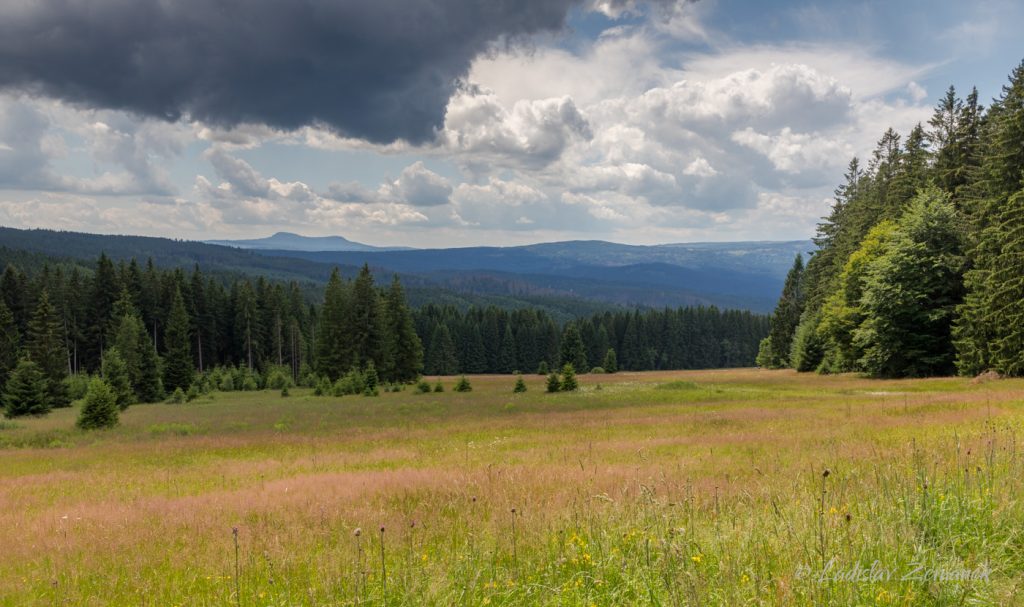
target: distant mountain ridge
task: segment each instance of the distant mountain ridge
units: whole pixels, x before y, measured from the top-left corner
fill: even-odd
[[[356,242],[340,236],[310,237],[288,232],[278,232],[268,237],[256,239],[224,240],[208,240],[204,243],[245,249],[262,250],[285,250],[313,252],[318,251],[372,251],[411,250],[411,247],[379,247]]]
[[[152,257],[158,264],[189,268],[197,264],[208,270],[323,283],[335,266],[350,277],[366,262],[382,280],[392,273],[400,275],[415,306],[427,303],[452,303],[461,307],[493,303],[510,309],[537,304],[561,315],[618,306],[643,307],[713,306],[767,312],[773,309],[794,256],[814,250],[811,241],[770,242],[684,243],[648,246],[619,244],[601,241],[569,241],[510,247],[481,247],[392,250],[354,243],[341,237],[311,238],[285,233],[251,241],[233,241],[233,246],[138,236],[114,236],[43,230],[22,230],[0,227],[0,248],[68,258],[91,260],[103,252],[117,259]],[[269,249],[238,245],[242,242],[263,246],[285,243],[298,249]],[[363,246],[365,250],[305,250],[325,246]]]

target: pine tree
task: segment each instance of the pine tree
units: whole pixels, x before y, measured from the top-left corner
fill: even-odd
[[[112,427],[118,425],[119,417],[116,396],[110,386],[103,380],[99,378],[93,378],[89,385],[82,410],[77,421],[77,426],[82,429],[96,429]]]
[[[136,401],[136,397],[132,385],[129,369],[124,359],[117,348],[113,346],[104,355],[102,367],[102,376],[114,395],[116,403],[121,411],[125,410]]]
[[[984,286],[985,318],[987,325],[991,327],[987,345],[987,366],[1007,375],[1018,376],[1024,375],[1024,189],[1009,198],[1000,210],[999,218],[985,234],[999,247],[994,252]]]
[[[561,351],[561,361],[563,365],[570,364],[576,369],[585,370],[587,366],[586,349],[581,336],[579,329],[575,323],[570,323],[566,327],[563,333]]]
[[[67,407],[70,403],[65,380],[67,373],[67,360],[61,323],[50,301],[48,293],[45,289],[41,292],[35,313],[29,324],[27,350],[30,357],[38,365],[47,383],[47,397],[51,408]]]
[[[574,366],[570,363],[566,363],[562,369],[562,376],[560,384],[562,391],[576,391],[578,388],[578,383]]]
[[[454,388],[454,392],[469,392],[473,390],[469,381],[465,376],[461,376]]]
[[[614,348],[609,348],[604,356],[603,367],[606,373],[618,373],[618,368],[617,357]]]
[[[348,329],[356,364],[364,365],[371,360],[378,361],[382,359],[384,343],[383,335],[384,331],[383,317],[379,295],[374,285],[373,277],[367,264],[365,264],[353,283],[351,323]]]
[[[386,324],[385,335],[385,348],[384,359],[387,365],[384,376],[389,381],[404,383],[414,381],[423,370],[423,349],[421,341],[416,333],[411,313],[408,307],[400,281],[395,275],[386,297],[384,315]]]
[[[16,365],[6,383],[3,396],[4,412],[5,416],[9,418],[27,415],[39,416],[47,414],[50,410],[46,379],[38,365],[28,358],[22,358]]]
[[[550,393],[560,392],[562,386],[560,376],[556,373],[552,373],[547,377],[546,386],[546,391]]]
[[[522,376],[518,376],[513,389],[513,393],[524,393],[528,390],[524,380]]]
[[[327,377],[333,382],[343,375],[351,365],[349,337],[345,332],[348,326],[347,293],[338,270],[334,269],[327,284],[323,309],[321,314],[319,330],[316,337],[316,366],[319,373]]]
[[[18,351],[20,338],[14,317],[2,298],[0,298],[0,386],[4,386],[18,361]]]
[[[771,354],[769,361],[771,367],[786,367],[789,363],[789,355],[794,334],[803,312],[804,302],[802,283],[804,268],[802,256],[797,255],[784,283],[782,294],[774,312],[772,316],[768,350]]]
[[[437,323],[430,341],[430,348],[427,358],[427,368],[429,373],[440,375],[454,375],[458,370],[458,361],[454,344],[447,326],[442,323]]]
[[[191,348],[190,331],[190,321],[186,311],[183,297],[180,288],[175,288],[174,294],[165,332],[166,355],[164,363],[164,371],[163,381],[165,389],[172,392],[177,389],[186,390],[191,386],[195,373]]]
[[[509,374],[515,371],[516,358],[514,337],[510,323],[506,323],[498,353],[497,366],[496,370],[498,373]]]

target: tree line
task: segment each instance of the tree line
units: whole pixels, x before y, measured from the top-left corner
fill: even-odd
[[[912,377],[953,374],[973,375],[989,370],[1008,375],[1024,375],[1024,66],[1024,61],[1014,69],[998,97],[985,109],[975,88],[963,99],[951,85],[926,125],[917,124],[904,138],[890,128],[882,137],[865,167],[856,157],[850,162],[844,183],[837,188],[831,213],[818,227],[815,242],[819,248],[805,265],[800,257],[795,260],[772,318],[769,334],[759,346],[759,365],[829,373],[860,372],[879,377]]]
[[[425,370],[427,374],[547,372],[570,362],[577,371],[586,372],[597,366],[608,372],[620,370],[638,371],[666,369],[693,369],[748,366],[754,361],[759,341],[768,331],[768,317],[745,311],[721,310],[714,307],[692,307],[656,310],[608,311],[559,325],[544,312],[535,309],[507,310],[496,308],[472,308],[464,313],[452,306],[427,305],[417,310],[414,316],[418,335],[422,337],[425,349]]]
[[[696,368],[751,365],[758,343],[768,329],[768,318],[747,312],[701,308],[601,313],[561,325],[540,309],[459,308],[432,304],[412,311],[397,275],[385,288],[377,285],[367,265],[351,280],[334,271],[317,301],[311,301],[305,285],[245,277],[206,276],[201,270],[159,269],[151,260],[143,266],[133,260],[116,262],[101,254],[91,272],[76,266],[43,264],[29,273],[9,264],[0,278],[0,383],[9,415],[39,414],[82,397],[93,387],[85,377],[101,376],[119,408],[135,402],[155,402],[178,392],[177,399],[197,389],[243,389],[364,382],[392,384],[411,383],[424,374],[543,372],[570,364],[584,373],[598,366],[609,371]]]

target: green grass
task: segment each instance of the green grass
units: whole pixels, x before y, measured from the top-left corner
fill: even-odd
[[[0,425],[0,599],[3,605],[794,605],[1010,605],[1024,603],[1024,511],[1018,436],[1024,420],[1024,381],[978,383],[957,379],[881,381],[750,370],[582,376],[578,393],[545,394],[542,377],[527,376],[528,393],[512,394],[515,377],[472,377],[473,393],[455,393],[448,377],[444,393],[417,394],[413,389],[371,397],[319,398],[307,391],[216,393],[188,404],[133,405],[115,429],[89,433],[74,429],[75,408]],[[950,581],[902,579],[916,570],[972,570],[982,565],[991,569],[987,580]],[[833,580],[856,564],[868,571],[876,560],[888,579]],[[238,574],[235,578],[234,527],[238,528]]]

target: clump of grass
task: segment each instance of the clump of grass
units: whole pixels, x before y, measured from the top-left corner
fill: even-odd
[[[656,386],[657,389],[662,390],[680,391],[687,390],[695,390],[700,387],[695,382],[689,381],[681,381],[675,381],[663,383]]]

